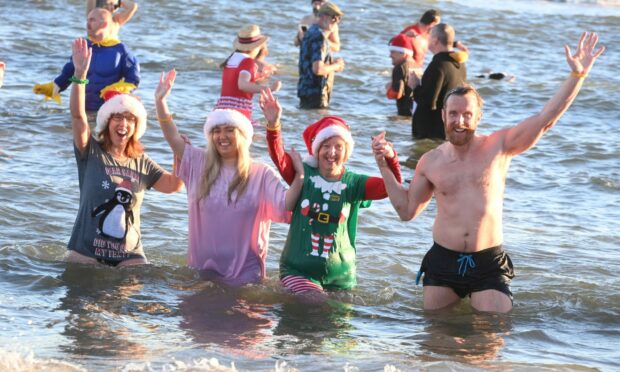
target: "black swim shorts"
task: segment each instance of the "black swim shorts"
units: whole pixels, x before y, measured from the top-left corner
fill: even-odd
[[[497,290],[513,298],[509,285],[511,280],[514,276],[514,269],[510,258],[501,245],[476,252],[470,253],[457,252],[443,247],[435,242],[424,258],[416,281],[416,285],[424,272],[423,286],[440,286],[452,288],[459,297],[463,298],[471,293],[491,289]]]

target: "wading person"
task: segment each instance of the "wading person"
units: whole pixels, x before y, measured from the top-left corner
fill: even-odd
[[[71,90],[70,105],[74,147],[78,170],[80,193],[79,210],[68,246],[67,261],[83,263],[101,263],[113,266],[135,265],[148,263],[144,252],[140,226],[140,210],[145,190],[151,188],[167,193],[179,191],[183,185],[181,180],[163,169],[145,154],[140,140],[146,129],[146,112],[141,102],[135,97],[124,94],[115,95],[103,104],[97,113],[95,133],[92,137],[85,110],[85,90],[92,51],[85,39],[77,39],[72,44],[75,74],[72,78],[73,86]]]
[[[216,109],[209,114],[203,128],[207,143],[206,148],[198,148],[186,143],[179,133],[168,109],[167,98],[171,91],[177,73],[173,70],[166,74],[162,73],[155,95],[157,114],[163,134],[178,161],[177,174],[186,184],[188,201],[189,229],[188,265],[200,271],[202,278],[234,286],[261,281],[265,276],[265,264],[268,248],[271,222],[290,222],[290,213],[299,195],[304,176],[300,155],[292,151],[293,166],[298,173],[287,191],[274,170],[266,164],[252,160],[249,150],[253,134],[253,126],[246,116],[234,109]]]
[[[595,33],[584,33],[573,56],[569,47],[564,47],[570,71],[568,78],[539,112],[516,125],[487,135],[479,135],[475,132],[482,116],[482,99],[474,88],[467,86],[455,88],[447,94],[443,114],[448,142],[423,155],[418,164],[409,189],[405,189],[392,174],[382,155],[381,146],[377,147],[375,157],[385,181],[390,201],[402,220],[410,220],[418,216],[435,196],[437,212],[433,228],[434,244],[424,257],[418,276],[424,275],[424,308],[430,310],[444,308],[469,295],[473,307],[480,311],[507,312],[512,309],[512,295],[509,284],[514,275],[512,263],[503,248],[502,211],[506,177],[511,159],[533,147],[545,132],[554,125],[573,102],[594,63],[605,47],[594,50],[599,39]]]
[[[368,201],[382,199],[387,196],[383,180],[379,177],[371,177],[353,172],[344,166],[352,153],[354,144],[349,127],[340,117],[326,116],[306,128],[302,134],[309,154],[303,162],[304,179],[300,197],[294,207],[290,228],[280,262],[280,278],[283,286],[292,293],[323,297],[326,290],[352,289],[356,284],[356,233],[359,209],[370,205]],[[260,103],[267,122],[267,139],[270,155],[283,178],[289,184],[298,177],[299,170],[294,166],[289,155],[284,152],[280,131],[280,118],[282,109],[270,91],[262,92]],[[380,134],[375,140],[386,163],[395,180],[400,181],[400,166],[395,152]]]

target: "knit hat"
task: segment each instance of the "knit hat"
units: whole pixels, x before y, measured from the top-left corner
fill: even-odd
[[[343,139],[349,147],[348,151],[349,155],[353,152],[354,143],[349,126],[346,123],[343,119],[335,116],[326,116],[306,128],[303,133],[303,138],[308,150],[309,155],[304,160],[309,166],[318,167],[318,151],[322,142],[334,136],[337,136]]]
[[[342,17],[344,14],[336,4],[332,2],[325,2],[320,8],[318,12],[319,15],[324,14],[331,16],[335,16]]]
[[[238,33],[236,38],[233,44],[234,48],[243,52],[249,52],[259,47],[268,41],[269,37],[262,35],[259,26],[253,24],[244,26]]]
[[[137,119],[134,136],[139,140],[145,132],[147,115],[146,111],[142,103],[134,96],[126,94],[117,94],[108,99],[100,108],[97,113],[95,133],[97,137],[105,130],[107,129],[109,119],[113,114],[120,113],[129,112],[134,115]]]
[[[251,122],[245,115],[238,111],[233,109],[214,109],[207,117],[203,130],[205,137],[208,138],[210,133],[213,129],[215,127],[219,125],[229,125],[237,128],[247,140],[248,146],[251,144],[253,135],[253,127]]]
[[[406,54],[412,57],[414,52],[412,43],[410,38],[404,34],[399,34],[392,38],[389,43],[389,50]]]

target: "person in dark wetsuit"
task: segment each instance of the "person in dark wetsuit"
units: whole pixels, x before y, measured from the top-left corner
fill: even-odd
[[[465,62],[467,58],[467,52],[453,52],[454,30],[450,25],[440,24],[432,28],[429,46],[434,55],[432,60],[426,69],[420,80],[415,74],[410,74],[410,82],[413,89],[414,107],[412,121],[412,137],[419,139],[424,138],[445,139],[445,133],[441,113],[444,98],[447,92],[458,85],[465,83],[467,76]]]
[[[398,115],[411,117],[412,113],[411,111],[413,102],[412,91],[408,84],[408,74],[413,72],[414,64],[412,57],[413,53],[413,47],[409,38],[403,34],[399,34],[392,39],[389,44],[390,56],[393,66],[391,82],[386,85],[386,95],[388,99],[396,100],[396,104]]]

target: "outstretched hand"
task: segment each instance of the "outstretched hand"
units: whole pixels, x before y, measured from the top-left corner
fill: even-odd
[[[74,66],[75,72],[75,76],[78,78],[85,78],[88,72],[91,60],[92,54],[92,49],[88,45],[87,40],[82,38],[78,38],[73,41],[72,46],[72,61]]]
[[[597,58],[602,54],[605,49],[604,45],[595,51],[594,50],[598,41],[598,35],[595,33],[584,32],[581,37],[574,55],[573,53],[571,56],[571,48],[567,45],[564,46],[567,61],[573,72],[580,74],[588,74]]]
[[[163,100],[167,98],[170,93],[176,77],[176,71],[177,70],[173,69],[167,72],[162,72],[160,76],[160,80],[155,92],[155,96],[156,100]]]
[[[394,157],[395,155],[392,144],[385,139],[385,131],[375,136],[372,137],[372,148],[375,159],[378,165],[381,166],[387,165],[386,158],[390,159]]]
[[[279,125],[282,110],[281,106],[278,101],[273,95],[271,89],[266,89],[261,92],[259,100],[259,104],[264,116],[267,121],[268,127],[273,128]]]

